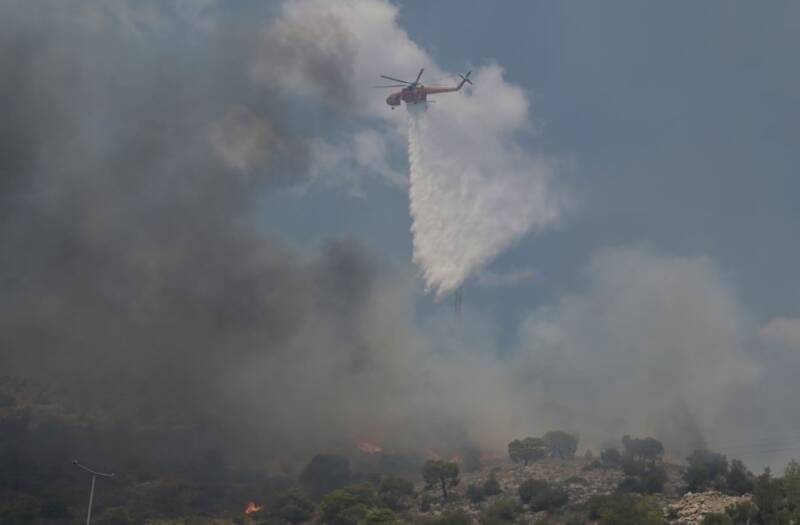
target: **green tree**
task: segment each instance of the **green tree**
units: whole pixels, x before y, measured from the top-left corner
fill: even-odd
[[[552,431],[546,433],[542,438],[549,450],[551,457],[557,457],[563,460],[573,458],[577,450],[579,440],[578,437],[563,431]]]
[[[782,515],[784,510],[785,502],[782,480],[773,478],[770,469],[766,468],[764,472],[756,478],[753,494],[753,502],[758,510],[759,520],[764,523],[781,523]]]
[[[521,440],[513,440],[508,445],[508,453],[511,460],[516,463],[522,463],[527,466],[529,462],[538,460],[547,456],[549,449],[541,438],[527,437]]]
[[[310,520],[313,516],[315,505],[305,494],[300,491],[295,489],[283,493],[279,495],[269,509],[269,514],[282,519],[293,524],[301,523]]]
[[[651,437],[639,438],[632,438],[626,435],[621,440],[623,447],[623,460],[635,461],[643,464],[648,462],[653,463],[660,461],[664,453],[664,449],[661,442]]]
[[[424,465],[422,469],[422,476],[429,488],[438,483],[441,488],[444,500],[448,498],[448,493],[447,488],[457,485],[459,480],[459,466],[455,463],[442,460],[428,460]]]
[[[725,489],[728,494],[741,495],[747,493],[752,493],[754,484],[753,481],[753,475],[740,460],[734,459],[731,462],[725,483]]]
[[[728,472],[728,462],[725,456],[711,451],[698,449],[692,452],[687,458],[688,465],[683,477],[689,490],[693,492],[697,492],[710,488],[723,488]]]
[[[793,459],[787,465],[784,472],[783,485],[788,507],[800,518],[800,464]]]
[[[349,461],[345,458],[341,456],[330,454],[320,454],[313,457],[311,461],[304,467],[299,476],[299,481],[301,485],[312,498],[318,500],[331,491],[344,487],[350,482],[351,476]]]
[[[396,511],[409,506],[408,504],[414,498],[414,486],[412,482],[402,478],[394,476],[389,476],[381,480],[378,489],[378,493],[382,503],[390,509]]]
[[[378,499],[375,489],[370,484],[353,485],[340,489],[335,490],[324,497],[320,507],[321,520],[328,525],[359,525],[366,517],[369,510],[377,505]]]

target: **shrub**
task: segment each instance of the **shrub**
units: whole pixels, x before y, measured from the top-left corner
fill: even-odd
[[[377,495],[373,487],[368,484],[361,484],[335,490],[324,497],[320,508],[322,521],[329,525],[357,525],[364,520],[370,507],[374,507],[377,502]]]
[[[315,508],[313,502],[301,492],[297,490],[292,490],[279,495],[269,509],[269,514],[282,519],[290,523],[295,524],[310,520],[312,518]]]
[[[549,449],[543,440],[539,438],[527,437],[521,440],[514,440],[508,444],[508,453],[511,460],[515,463],[522,463],[527,466],[531,461],[535,461],[543,458],[547,456]]]
[[[589,519],[598,521],[600,525],[663,525],[663,514],[657,503],[649,497],[632,494],[614,494],[606,496],[593,496],[589,502]]]
[[[728,474],[728,465],[727,458],[723,455],[705,450],[696,450],[687,458],[688,466],[684,474],[684,480],[687,484],[688,489],[694,492],[703,490],[707,488],[722,488],[725,484],[725,478]]]
[[[365,520],[365,525],[399,525],[399,521],[395,515],[390,509],[384,508],[377,509],[373,509],[367,512]]]
[[[758,516],[758,510],[750,501],[746,501],[730,506],[726,510],[726,514],[731,517],[732,520],[736,525],[743,524],[755,523],[755,521]]]
[[[651,437],[641,438],[632,438],[626,435],[622,438],[623,452],[622,456],[626,459],[641,463],[649,462],[654,463],[660,460],[664,453],[664,449],[661,442]]]
[[[740,460],[733,459],[725,481],[725,491],[731,494],[740,495],[752,492],[754,486],[752,473],[748,470]]]
[[[753,501],[759,512],[760,520],[769,523],[775,521],[779,512],[782,508],[784,498],[783,485],[780,479],[776,479],[772,478],[770,469],[768,467],[755,481],[753,493]]]
[[[484,490],[480,487],[474,484],[470,484],[466,490],[466,495],[469,500],[473,503],[480,503],[485,499],[485,495]]]
[[[587,485],[589,483],[588,480],[582,477],[575,475],[570,477],[565,480],[565,483],[568,484]]]
[[[500,500],[487,507],[480,515],[479,522],[482,525],[513,525],[521,509],[517,503],[511,500]]]
[[[488,479],[484,482],[483,487],[483,492],[486,496],[490,496],[497,495],[502,493],[502,489],[494,473],[491,473]]]
[[[663,491],[663,487],[667,480],[667,475],[665,469],[660,465],[648,465],[632,469],[633,475],[629,475],[621,481],[616,490],[622,492],[630,492],[642,494],[653,494]]]
[[[721,513],[712,513],[707,515],[702,519],[701,525],[734,525],[733,521],[727,514]]]
[[[519,486],[518,492],[521,500],[524,504],[528,504],[533,511],[541,511],[559,507],[564,505],[568,499],[568,495],[564,488],[558,485],[549,483],[547,481],[534,479],[528,479]]]
[[[579,441],[577,437],[569,433],[562,431],[552,431],[545,434],[542,438],[549,450],[551,457],[557,457],[563,460],[574,457],[577,447]]]
[[[399,510],[408,506],[408,502],[414,497],[414,486],[412,482],[402,478],[393,476],[389,476],[382,480],[378,488],[378,493],[383,504],[391,510]]]
[[[441,488],[444,500],[448,498],[448,493],[447,488],[457,485],[459,480],[459,466],[455,463],[442,460],[428,460],[424,465],[422,471],[422,476],[428,486],[431,487],[438,483]]]

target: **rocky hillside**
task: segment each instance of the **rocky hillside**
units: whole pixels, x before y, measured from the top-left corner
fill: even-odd
[[[499,461],[476,471],[462,474],[458,485],[451,489],[447,501],[443,500],[436,486],[428,489],[423,483],[417,486],[420,505],[401,517],[404,521],[417,523],[432,518],[439,519],[459,513],[469,517],[475,523],[486,523],[486,511],[500,502],[513,502],[519,506],[514,523],[584,523],[587,508],[593,496],[606,496],[614,493],[625,476],[620,468],[602,468],[595,459],[574,458],[565,461],[549,459],[528,465],[517,465],[507,461]],[[664,468],[667,474],[664,490],[649,497],[661,511],[668,524],[699,524],[708,513],[723,513],[728,506],[744,501],[751,501],[751,496],[728,496],[715,491],[696,493],[686,493],[686,486],[682,478],[684,467],[666,462]],[[519,495],[520,486],[528,479],[543,480],[563,488],[567,494],[567,501],[564,505],[547,511],[535,510],[531,504],[522,504]],[[475,501],[469,497],[469,486],[483,486],[490,477],[496,479],[501,490],[499,494],[485,496],[481,501]]]

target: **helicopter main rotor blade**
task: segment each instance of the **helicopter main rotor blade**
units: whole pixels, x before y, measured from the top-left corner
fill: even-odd
[[[391,77],[384,75],[378,75],[382,78],[393,81],[398,82],[400,82],[404,84],[411,84],[410,82],[403,80]]]
[[[419,73],[416,79],[413,84],[418,84],[421,77],[424,71],[424,68],[421,68]]]
[[[373,86],[371,87],[376,88],[390,88],[405,87],[405,84],[395,84],[393,85]]]

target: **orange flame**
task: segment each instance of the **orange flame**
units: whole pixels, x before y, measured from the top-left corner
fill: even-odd
[[[255,513],[259,512],[264,509],[263,505],[258,505],[254,502],[252,501],[247,503],[247,505],[244,511],[245,514],[249,516]]]
[[[362,452],[371,455],[382,452],[383,450],[381,447],[375,444],[368,441],[365,441],[358,443],[358,449]]]

